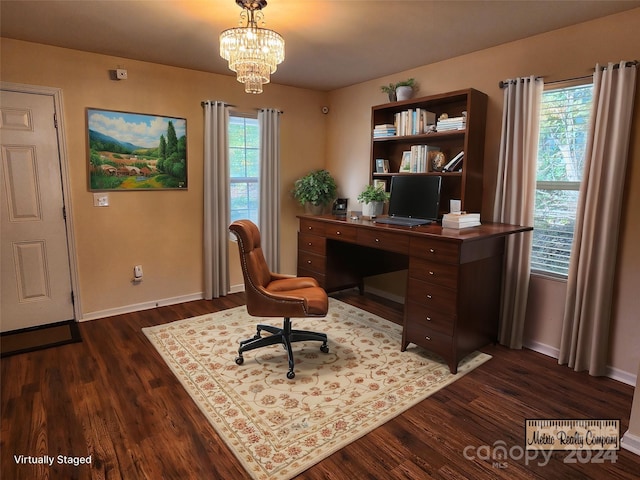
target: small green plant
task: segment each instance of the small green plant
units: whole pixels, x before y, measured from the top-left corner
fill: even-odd
[[[327,205],[335,199],[337,194],[337,186],[334,179],[328,171],[324,169],[320,169],[311,172],[295,181],[292,193],[295,199],[302,205],[309,203],[315,206]]]
[[[409,78],[409,79],[402,81],[399,82],[395,84],[395,88],[397,89],[399,87],[404,86],[408,86],[413,88],[415,85],[415,79],[413,78]]]
[[[369,184],[364,189],[358,196],[357,199],[360,203],[385,202],[389,199],[389,193],[385,192],[384,188],[379,186],[377,187],[373,185]]]
[[[396,86],[395,84],[391,83],[388,85],[383,85],[381,88],[382,92],[391,95],[391,94],[395,94]]]

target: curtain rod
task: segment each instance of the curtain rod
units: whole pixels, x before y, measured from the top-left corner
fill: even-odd
[[[517,79],[505,79],[507,80],[503,80],[499,81],[498,85],[500,89],[506,88],[508,85],[513,84],[517,82]],[[530,81],[532,79],[529,77],[523,77],[525,78],[520,78],[520,82],[523,83],[526,81]],[[539,76],[535,76],[535,80],[537,80],[544,77]]]
[[[272,108],[265,107],[261,108],[257,108],[254,110],[261,111],[270,110],[274,110],[279,114],[284,114],[284,111],[280,110],[276,108]]]
[[[206,104],[210,104],[218,102],[223,103],[225,106],[235,108],[233,107],[237,107],[234,105],[228,104],[224,102],[220,101],[211,100],[201,101],[201,105],[203,108]]]
[[[201,101],[201,106],[203,107],[208,103],[215,103],[216,101],[211,100]],[[228,104],[224,102],[220,102],[222,103],[226,106],[229,107],[234,108],[238,107],[236,105]],[[270,109],[265,107],[266,108],[254,108],[251,110],[259,111],[266,110]],[[279,114],[284,114],[284,111],[276,109]]]
[[[591,75],[582,76],[548,82],[545,84],[549,85],[559,83],[561,83],[590,78],[593,76]],[[500,89],[506,88],[509,84],[514,83],[517,79],[508,79],[499,81],[498,85]],[[636,60],[632,61],[624,62],[626,67],[636,66],[639,62]],[[614,64],[612,68],[615,70],[616,69],[620,68],[620,64]],[[520,79],[521,82],[530,81],[530,77]],[[601,66],[600,69],[605,71],[609,66]],[[536,80],[545,77],[539,76],[534,77]],[[591,69],[595,72],[595,68]]]

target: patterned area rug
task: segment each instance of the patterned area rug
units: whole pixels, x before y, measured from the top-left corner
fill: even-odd
[[[278,318],[262,319],[248,316],[245,306],[144,329],[145,333],[202,411],[252,477],[259,480],[291,478],[409,408],[491,358],[488,354],[475,352],[463,360],[456,375],[452,375],[442,359],[416,347],[400,352],[402,330],[399,325],[331,298],[327,318],[294,320],[294,328],[328,332],[330,353],[320,353],[319,342],[294,343],[295,379],[287,380],[288,366],[285,349],[278,345],[246,352],[244,364],[239,366],[234,363],[239,341],[254,335],[256,323],[278,324]]]

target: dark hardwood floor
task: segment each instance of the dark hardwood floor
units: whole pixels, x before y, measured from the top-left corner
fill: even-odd
[[[246,479],[246,473],[141,332],[141,328],[242,305],[244,294],[236,294],[214,301],[197,301],[83,323],[79,324],[84,342],[1,359],[1,478],[9,480],[70,479]],[[592,377],[558,365],[554,359],[526,350],[518,351],[490,345],[484,350],[495,358],[404,413],[307,470],[297,479],[450,479],[454,478],[551,479],[638,479],[640,458],[625,450],[617,451],[617,458],[593,458],[555,453],[545,465],[542,456],[527,459],[522,456],[525,418],[620,418],[622,435],[627,429],[634,388],[609,379]],[[402,315],[400,305],[350,291],[336,294],[336,298],[400,323]],[[91,455],[92,465],[58,465],[58,454],[78,459]],[[45,455],[55,458],[53,466],[29,463],[25,457],[41,457]],[[507,448],[507,458],[499,458],[499,445]]]

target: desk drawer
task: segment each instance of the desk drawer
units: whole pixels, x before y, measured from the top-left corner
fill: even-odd
[[[455,321],[455,317],[450,315],[439,312],[424,305],[409,301],[406,314],[406,324],[415,324],[420,325],[425,328],[431,329],[446,335],[452,336],[454,332]]]
[[[325,224],[322,222],[311,220],[304,218],[300,218],[300,233],[309,233],[317,235],[323,236],[325,232]]]
[[[319,255],[326,255],[326,241],[325,237],[302,233],[298,233],[298,249]]]
[[[409,248],[409,240],[406,234],[396,234],[388,232],[371,230],[360,229],[357,233],[357,243],[361,245],[383,250],[396,252],[404,254],[408,254]]]
[[[441,263],[414,257],[410,258],[409,276],[453,289],[457,289],[458,270],[458,266],[453,264]]]
[[[304,269],[313,271],[322,274],[326,274],[326,257],[324,256],[311,253],[304,251],[298,251],[298,269]]]
[[[316,279],[322,288],[326,288],[326,275],[303,268],[305,267],[298,266],[297,277],[311,277]]]
[[[412,256],[416,256],[422,258],[429,259],[433,261],[459,264],[459,245],[455,243],[438,240],[422,238],[411,238],[410,243],[410,251]]]
[[[446,335],[438,332],[422,324],[417,323],[413,324],[410,323],[405,325],[405,338],[406,342],[410,342],[443,356],[447,361],[454,356],[454,341],[452,336]]]
[[[408,281],[407,292],[407,298],[424,306],[429,309],[432,309],[441,313],[453,316],[457,314],[457,295],[455,290],[438,285],[415,279],[410,277]]]
[[[327,238],[331,238],[343,241],[356,243],[357,234],[357,230],[355,226],[342,225],[327,224],[325,227],[325,234]]]

